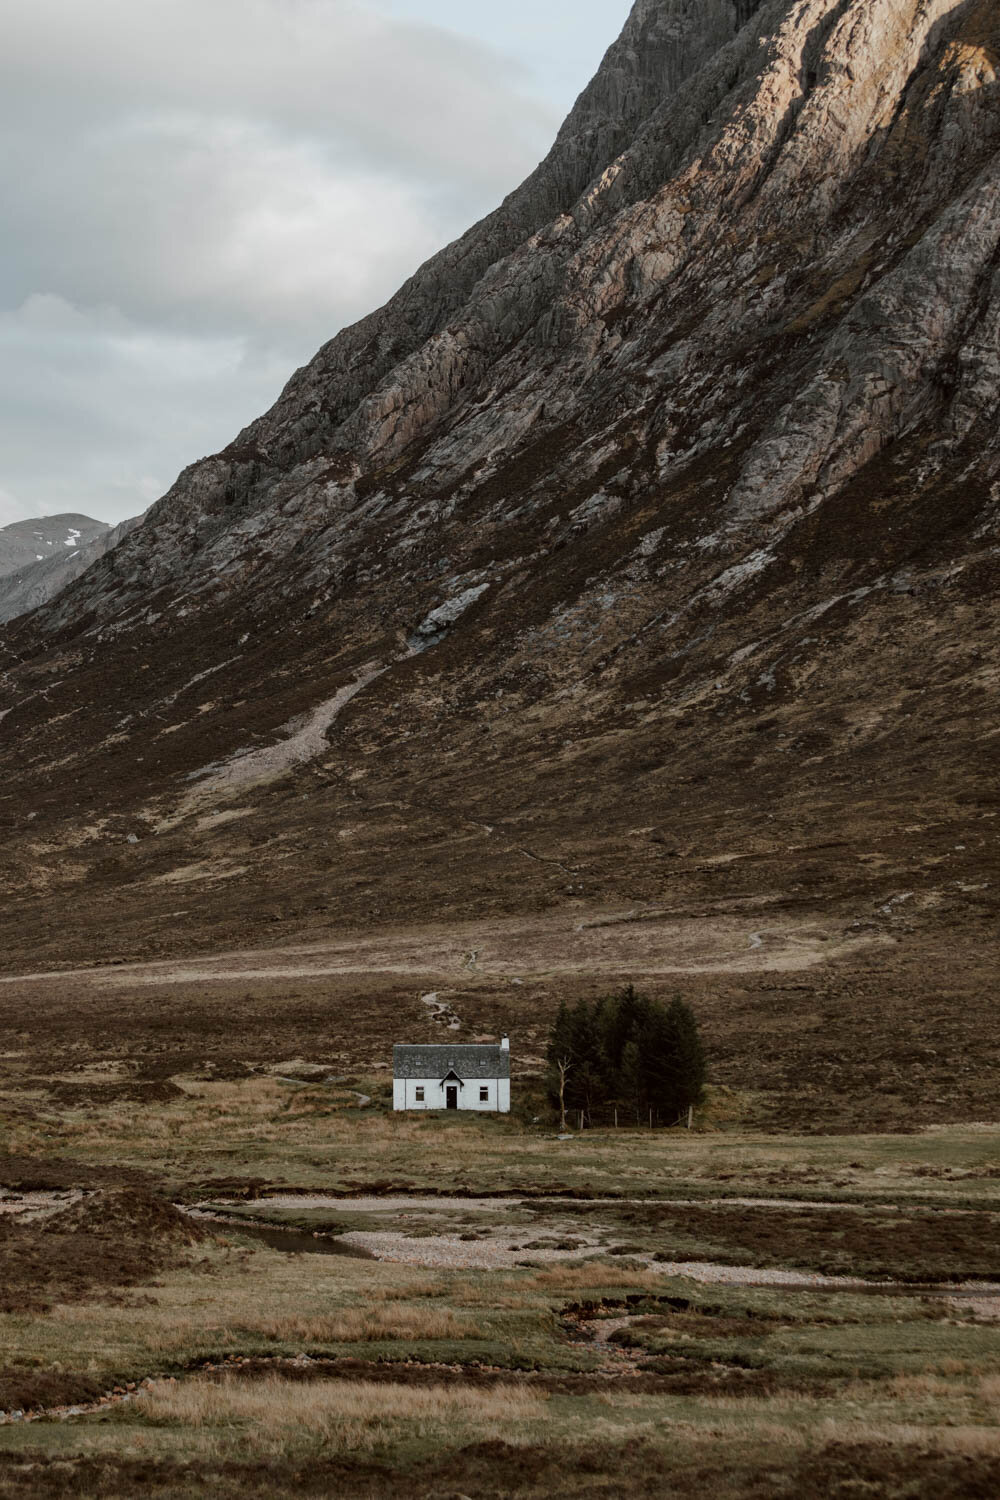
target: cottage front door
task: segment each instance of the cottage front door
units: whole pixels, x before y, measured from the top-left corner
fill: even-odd
[[[448,1110],[457,1110],[458,1106],[458,1090],[457,1086],[448,1086],[446,1090],[446,1106]]]

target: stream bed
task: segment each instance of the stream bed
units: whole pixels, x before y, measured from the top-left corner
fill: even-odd
[[[345,1242],[339,1238],[291,1228],[281,1228],[253,1222],[200,1213],[191,1213],[200,1222],[214,1225],[257,1241],[278,1252],[295,1254],[331,1255],[372,1261],[374,1257],[365,1247]]]

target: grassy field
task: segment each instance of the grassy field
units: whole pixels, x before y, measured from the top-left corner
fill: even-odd
[[[384,1081],[362,1077],[335,1085],[268,1075],[220,1080],[181,1074],[158,1103],[96,1092],[86,1102],[13,1088],[2,1099],[7,1189],[89,1193],[47,1217],[0,1216],[7,1282],[0,1321],[0,1409],[48,1415],[0,1426],[0,1492],[13,1495],[243,1494],[552,1496],[681,1495],[698,1486],[720,1496],[994,1496],[1000,1489],[1000,1341],[990,1301],[701,1283],[657,1269],[664,1259],[706,1259],[744,1268],[775,1267],[920,1281],[989,1276],[1000,1269],[1000,1210],[995,1193],[1000,1130],[974,1125],[901,1136],[766,1136],[731,1128],[723,1096],[693,1132],[591,1131],[560,1142],[546,1121],[394,1117],[384,1106]],[[169,1201],[213,1200],[231,1216],[334,1234],[402,1228],[411,1243],[493,1244],[501,1228],[523,1253],[503,1268],[415,1265],[270,1249],[237,1224],[191,1223]],[[378,1199],[403,1192],[437,1198],[399,1221]],[[482,1195],[516,1195],[492,1205]]]
[[[900,1120],[905,1095],[873,1108],[875,1074],[838,1102],[836,1073],[817,1073],[789,1112],[759,1093],[763,1050],[800,1035],[793,999],[778,1031],[764,1024],[747,1067],[721,1066],[693,1131],[591,1130],[558,1140],[538,1083],[541,1025],[560,988],[473,978],[451,997],[463,1016],[462,1037],[495,1034],[517,1011],[517,1114],[507,1118],[392,1115],[384,1019],[397,1003],[415,1040],[433,1036],[416,979],[402,996],[355,978],[356,1003],[309,980],[297,997],[261,980],[121,986],[100,975],[84,983],[0,992],[7,1041],[0,1101],[0,1411],[28,1417],[0,1423],[0,1494],[21,1497],[336,1496],[550,1500],[707,1494],[726,1500],[993,1500],[1000,1491],[1000,1302],[988,1292],[948,1294],[946,1286],[1000,1277],[1000,1129],[990,1112],[909,1121],[905,1134],[864,1128],[864,1121]],[[299,1234],[294,1254],[261,1242],[260,1223]],[[323,1253],[314,1233],[393,1259]],[[874,1288],[819,1284],[824,1276],[882,1283]],[[756,1024],[747,1008],[735,1020],[731,1040]],[[818,1123],[851,1117],[851,1128],[822,1134]],[[180,1211],[213,1205],[214,1220]],[[724,993],[710,1025],[723,1028]]]
[[[551,1193],[564,1190],[594,1196],[699,1196],[742,1195],[979,1206],[998,1205],[1000,1128],[982,1125],[933,1129],[910,1135],[777,1136],[731,1128],[729,1095],[715,1095],[695,1132],[585,1131],[559,1142],[546,1115],[479,1121],[392,1115],[385,1078],[355,1078],[349,1087],[257,1076],[222,1081],[178,1075],[166,1097],[152,1101],[99,1092],[64,1103],[50,1093],[8,1086],[0,1103],[7,1152],[35,1157],[54,1154],[104,1166],[129,1167],[151,1175],[175,1196],[203,1195],[215,1184],[296,1187],[341,1194],[395,1191],[445,1193]],[[357,1092],[374,1096],[375,1108],[357,1108]],[[541,1094],[532,1101],[542,1111]]]
[[[238,1235],[227,1244],[206,1241],[147,1284],[58,1307],[45,1316],[2,1318],[7,1399],[59,1371],[70,1396],[74,1370],[85,1374],[93,1390],[152,1377],[134,1401],[65,1421],[49,1420],[0,1428],[0,1481],[6,1493],[128,1494],[139,1480],[155,1493],[293,1493],[305,1465],[312,1493],[385,1494],[401,1482],[419,1496],[452,1482],[452,1493],[531,1495],[620,1494],[679,1493],[696,1475],[709,1476],[718,1495],[842,1493],[807,1487],[851,1450],[874,1477],[865,1494],[974,1494],[948,1485],[950,1473],[976,1480],[1000,1473],[1000,1346],[995,1327],[923,1299],[699,1287],[638,1268],[595,1262],[505,1273],[443,1272],[316,1255],[290,1256],[240,1243]]]

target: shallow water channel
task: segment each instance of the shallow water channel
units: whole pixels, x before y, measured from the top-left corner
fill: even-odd
[[[460,1236],[453,1225],[430,1237],[424,1232],[415,1237],[407,1221],[415,1209],[433,1210],[478,1209],[495,1217],[500,1210],[539,1205],[515,1199],[386,1198],[335,1199],[318,1196],[291,1199],[297,1206],[335,1205],[343,1212],[385,1213],[391,1220],[393,1231],[348,1231],[350,1238],[226,1217],[223,1213],[195,1211],[196,1218],[249,1237],[282,1253],[336,1255],[375,1261],[387,1259],[439,1269],[474,1268],[482,1264],[483,1236]],[[1000,1286],[997,1282],[925,1283],[823,1275],[807,1271],[699,1262],[657,1262],[650,1256],[641,1256],[649,1270],[706,1284],[724,1284],[754,1290],[780,1289],[788,1293],[865,1295],[879,1297],[940,1299],[954,1306],[974,1306],[984,1317],[1000,1317]],[[510,1230],[499,1227],[487,1249],[501,1248],[512,1266],[536,1263],[518,1258],[528,1248],[538,1260],[564,1262],[601,1255],[602,1245],[578,1243],[571,1254],[530,1246],[513,1244],[508,1245]],[[277,1196],[262,1202],[277,1205],[284,1201]],[[451,1253],[441,1258],[440,1247],[445,1245]],[[551,1207],[558,1208],[561,1200],[552,1200]]]
[[[373,1255],[363,1247],[346,1243],[336,1237],[320,1235],[311,1232],[289,1228],[279,1228],[257,1223],[227,1219],[219,1217],[198,1215],[199,1220],[258,1241],[279,1252],[294,1254],[332,1255],[373,1261]]]

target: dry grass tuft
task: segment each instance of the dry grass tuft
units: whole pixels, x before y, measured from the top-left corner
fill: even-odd
[[[862,1443],[872,1447],[918,1448],[941,1453],[949,1453],[979,1457],[1000,1455],[1000,1430],[963,1424],[940,1426],[911,1423],[886,1422],[881,1424],[853,1423],[836,1417],[816,1423],[814,1434],[828,1444]]]
[[[417,1437],[459,1433],[463,1439],[510,1439],[516,1427],[545,1420],[545,1397],[510,1385],[484,1390],[448,1386],[413,1387],[342,1381],[297,1382],[275,1376],[250,1384],[229,1378],[218,1383],[201,1380],[156,1383],[135,1404],[133,1412],[150,1423],[178,1425],[196,1429],[221,1429],[220,1446],[261,1453],[283,1452],[302,1439],[328,1453],[369,1453],[405,1436],[407,1428]]]
[[[452,1295],[453,1289],[443,1280],[437,1281],[411,1282],[401,1286],[378,1287],[371,1290],[370,1297],[373,1302],[394,1302],[414,1300],[420,1298],[437,1298]]]
[[[665,1277],[657,1273],[630,1269],[598,1262],[555,1265],[538,1272],[525,1285],[544,1290],[577,1291],[608,1289],[651,1290],[662,1291]]]
[[[321,1316],[295,1316],[259,1320],[247,1326],[247,1330],[280,1342],[299,1340],[310,1344],[375,1342],[399,1340],[413,1341],[454,1339],[460,1340],[484,1337],[482,1329],[471,1321],[460,1319],[449,1308],[397,1305],[353,1308]]]
[[[911,1397],[922,1398],[945,1398],[956,1389],[954,1382],[949,1382],[936,1375],[926,1373],[918,1374],[906,1373],[894,1376],[889,1383],[893,1395],[903,1398]]]

